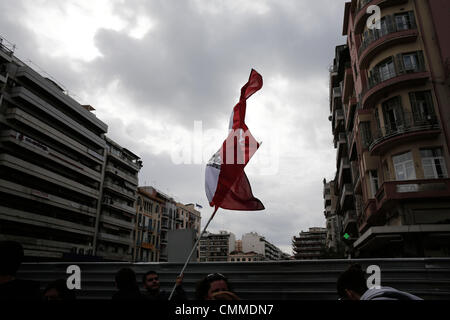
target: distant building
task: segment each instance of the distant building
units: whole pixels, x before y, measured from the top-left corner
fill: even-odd
[[[287,257],[285,255],[281,250],[271,243],[267,241],[264,237],[254,232],[243,234],[242,239],[242,252],[255,252],[260,254],[264,256],[265,260],[281,260]]]
[[[224,262],[228,261],[229,255],[231,252],[235,251],[235,236],[233,233],[225,231],[220,231],[219,233],[215,234],[207,232],[204,234],[200,241],[200,262],[210,262],[219,261]]]
[[[338,198],[335,192],[335,180],[328,182],[324,179],[324,190],[323,194],[324,200],[324,204],[325,208],[324,213],[326,220],[327,237],[326,238],[326,247],[328,251],[333,252],[339,252],[341,247],[343,247],[342,238],[342,217],[336,213],[336,209]]]
[[[228,259],[229,262],[247,262],[260,261],[264,261],[265,259],[264,255],[254,252],[247,252],[237,251],[237,250],[230,253]]]
[[[319,259],[321,256],[326,245],[327,232],[327,228],[309,228],[309,231],[305,232],[300,232],[299,237],[293,237],[293,247],[294,255],[295,259],[300,260]]]

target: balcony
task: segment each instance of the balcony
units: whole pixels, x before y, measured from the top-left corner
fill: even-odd
[[[124,212],[130,215],[135,215],[136,213],[136,209],[133,207],[131,207],[119,201],[111,199],[112,198],[104,198],[102,203],[107,206],[114,209]]]
[[[104,184],[104,188],[106,188],[112,191],[113,191],[118,195],[134,202],[136,200],[136,196],[133,192],[110,181],[105,181]]]
[[[376,194],[374,199],[370,199],[366,204],[364,210],[364,222],[359,231],[365,231],[370,225],[374,224],[386,209],[390,206],[392,202],[405,201],[411,202],[417,200],[417,201],[442,199],[446,199],[450,198],[450,179],[446,178],[447,179],[438,179],[395,181],[385,181]]]
[[[43,181],[43,183],[49,183],[55,186],[55,188],[62,187],[67,189],[73,192],[79,193],[94,199],[98,199],[99,191],[58,174],[31,163],[8,154],[0,154],[0,167],[3,166],[8,168],[8,170],[15,170],[34,177],[39,179]]]
[[[352,184],[345,184],[342,190],[341,196],[340,199],[340,204],[341,210],[345,210],[343,209],[350,207],[353,203],[353,197],[354,193],[353,192],[353,188]]]
[[[49,80],[43,77],[38,73],[29,67],[28,66],[24,66],[17,69],[16,78],[24,79],[38,86],[43,90],[54,97],[67,108],[76,114],[80,117],[84,118],[84,121],[95,127],[98,132],[105,133],[107,132],[107,125],[100,120],[92,113],[83,108],[82,106],[59,88],[56,86]]]
[[[134,176],[125,172],[118,168],[117,168],[110,164],[109,163],[106,167],[106,171],[114,174],[115,175],[120,177],[137,186],[138,184],[138,180],[137,176]]]
[[[99,164],[103,164],[103,156],[83,145],[77,141],[64,134],[64,132],[59,131],[45,123],[19,108],[8,108],[6,112],[5,118],[9,121],[13,122],[17,124],[24,125],[33,129],[43,134],[53,140],[67,147],[88,159],[94,161]]]
[[[391,46],[409,42],[413,42],[417,39],[418,35],[417,27],[414,23],[399,30],[395,23],[387,26],[387,30],[383,32],[384,31],[376,29],[374,30],[368,30],[367,35],[364,39],[358,51],[360,69],[366,69],[372,58],[379,53]]]
[[[347,211],[346,211],[344,218],[343,225],[343,231],[345,232],[354,233],[351,231],[355,231],[356,229],[357,216],[355,211],[351,210]]]
[[[71,171],[84,176],[84,178],[91,179],[99,182],[101,179],[101,174],[78,161],[71,159],[64,154],[49,147],[40,141],[27,136],[20,132],[11,129],[0,131],[0,141],[11,146],[18,147],[21,152],[25,149],[47,159],[48,162],[54,162],[65,167]]]
[[[398,74],[394,71],[385,74],[381,74],[375,71],[374,70],[373,74],[368,80],[369,85],[367,89],[363,91],[362,105],[367,109],[376,104],[376,101],[388,95],[392,92],[394,92],[406,87],[410,88],[411,86],[423,84],[430,78],[430,73],[424,70],[424,66],[418,66],[413,69],[409,70],[405,73]]]
[[[132,230],[134,230],[134,224],[135,223],[124,220],[122,220],[115,218],[114,218],[105,214],[102,214],[100,220],[103,222],[111,224],[117,226],[127,229]]]
[[[376,195],[377,206],[377,210],[381,209],[389,202],[395,200],[431,199],[450,198],[450,179],[430,179],[428,180],[420,180],[398,181],[389,181],[384,183],[378,191]]]
[[[348,174],[350,171],[350,163],[347,157],[342,157],[340,163],[338,170],[338,186],[339,188],[342,186],[343,180],[345,173],[346,169]]]
[[[101,240],[110,242],[115,243],[123,244],[124,245],[133,246],[134,244],[134,242],[132,238],[130,237],[125,237],[108,234],[109,233],[100,232],[98,235],[98,239]]]
[[[134,171],[139,171],[139,167],[140,168],[138,163],[134,162],[123,154],[122,152],[110,150],[108,152],[109,157],[110,156],[120,163],[126,166],[130,169]]]
[[[55,121],[65,126],[68,130],[72,130],[82,137],[86,140],[100,148],[105,148],[106,142],[98,135],[97,135],[69,116],[48,103],[33,93],[29,90],[23,87],[16,87],[11,90],[11,97],[17,100],[23,101],[37,110],[40,115],[44,114],[49,118],[49,123]]]
[[[355,16],[354,24],[355,34],[360,34],[363,30],[370,15],[367,12],[367,8],[372,5],[377,5],[382,9],[391,6],[399,5],[408,2],[408,0],[361,0],[360,4],[357,9],[356,18]]]
[[[369,150],[372,155],[379,155],[398,144],[404,144],[405,142],[412,141],[423,138],[428,138],[432,136],[437,135],[441,132],[436,115],[430,115],[426,117],[420,117],[411,113],[403,112],[403,120],[387,124],[386,126],[380,128],[374,135],[373,141],[370,143]]]
[[[336,140],[335,143],[335,147],[337,148],[336,157],[336,166],[338,167],[340,163],[340,159],[342,158],[343,154],[343,153],[346,149],[347,142],[345,133],[339,133],[337,142]]]

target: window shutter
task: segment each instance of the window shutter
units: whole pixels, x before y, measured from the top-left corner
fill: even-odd
[[[422,51],[417,51],[418,63],[418,70],[416,71],[422,72],[420,71],[425,71],[425,63],[424,56]]]
[[[397,54],[396,57],[395,62],[396,60],[396,70],[399,75],[404,73],[404,69],[403,56],[402,54]]]
[[[424,92],[424,93],[426,101],[426,111],[428,116],[430,116],[431,120],[435,119],[434,105],[432,99],[431,92],[429,91]]]
[[[419,122],[422,120],[421,117],[420,112],[418,109],[416,97],[415,92],[410,92],[409,95],[411,106],[412,111],[413,115],[413,119],[415,123]]]
[[[404,128],[406,124],[405,121],[404,108],[403,110],[401,96],[397,96],[396,99],[396,112],[398,117],[400,117],[397,120],[397,126],[403,127]]]
[[[376,120],[377,128],[380,134],[381,134],[381,131],[380,122],[378,108],[375,111],[375,116]]]
[[[412,11],[410,11],[408,12],[409,18],[410,29],[415,29],[417,28],[414,12]]]
[[[443,178],[448,178],[448,175],[444,159],[441,157],[439,157],[438,160],[440,164],[442,170],[443,176]]]
[[[387,30],[387,34],[394,32],[395,32],[395,28],[394,17],[391,15],[387,16],[386,15]]]

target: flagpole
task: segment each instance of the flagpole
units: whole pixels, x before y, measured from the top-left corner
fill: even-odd
[[[184,271],[187,266],[188,263],[197,247],[198,244],[204,233],[205,233],[208,226],[212,220],[216,213],[219,207],[216,206],[214,211],[210,218],[209,219],[202,232],[193,247],[181,271],[179,275],[179,276],[183,275]],[[170,301],[172,297],[177,286],[177,283],[175,283],[175,284],[168,299]]]

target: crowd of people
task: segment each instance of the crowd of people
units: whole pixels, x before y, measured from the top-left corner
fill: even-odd
[[[75,290],[68,289],[65,279],[58,279],[52,282],[41,292],[39,282],[31,280],[18,279],[16,275],[24,258],[24,252],[20,243],[12,241],[0,241],[0,300],[62,300],[67,301],[76,299]],[[372,288],[368,289],[364,272],[360,265],[352,265],[341,274],[337,281],[337,292],[341,300],[423,300],[411,294],[388,287]],[[119,270],[115,276],[115,285],[117,290],[113,295],[111,300],[139,300],[168,301],[171,293],[161,290],[158,272],[148,271],[143,275],[142,280],[143,292],[140,288],[134,270],[126,267]],[[241,300],[233,290],[231,283],[223,274],[214,273],[206,276],[197,283],[195,294],[195,300]],[[189,300],[183,286],[183,275],[177,277],[175,289],[170,300],[177,303]]]

